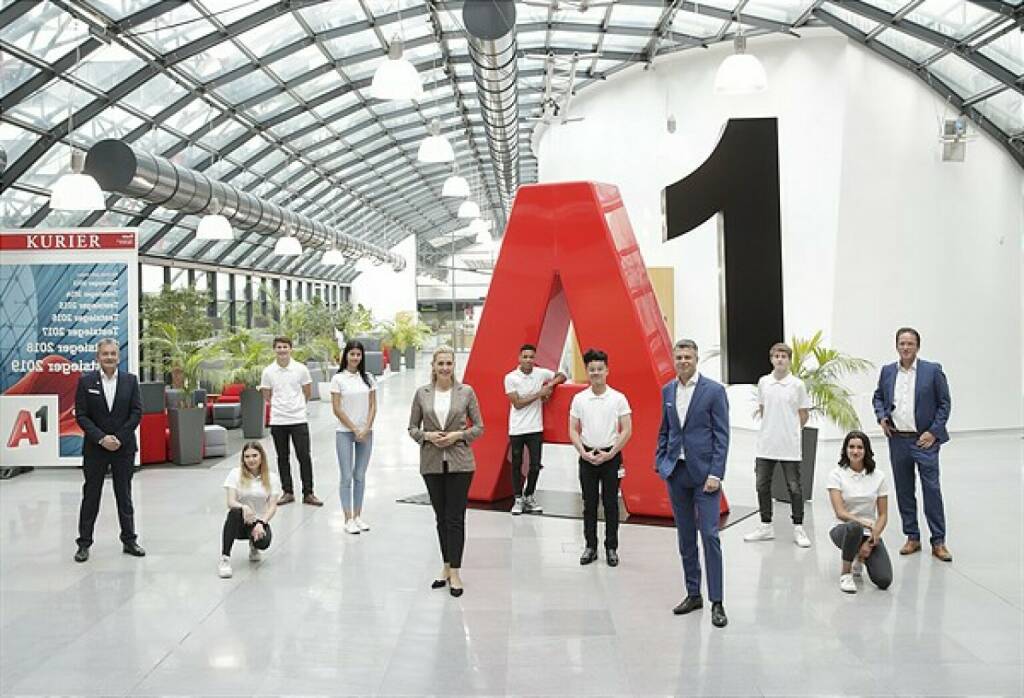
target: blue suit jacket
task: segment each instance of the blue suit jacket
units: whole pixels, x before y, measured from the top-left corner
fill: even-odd
[[[947,380],[939,363],[918,359],[915,392],[915,422],[919,432],[929,431],[940,444],[949,440],[946,424],[950,413],[951,401]],[[898,364],[894,362],[884,366],[881,370],[877,387],[874,393],[873,402],[876,419],[880,422],[885,417],[891,419],[894,408],[894,392]]]
[[[687,471],[692,477],[694,485],[701,484],[711,475],[724,479],[729,440],[729,410],[726,391],[723,385],[701,375],[698,379],[686,416],[685,424],[680,424],[676,407],[676,378],[662,387],[662,417],[656,453],[656,467],[661,478],[667,479],[676,467],[679,450],[682,445],[687,466]]]

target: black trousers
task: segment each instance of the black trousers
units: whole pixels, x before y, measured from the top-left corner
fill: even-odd
[[[529,467],[526,484],[525,495],[530,497],[534,494],[540,471],[542,467],[540,462],[543,439],[543,432],[528,433],[510,436],[510,454],[512,483],[514,495],[519,497],[524,495],[522,470],[524,446],[529,456]]]
[[[581,486],[584,508],[583,512],[585,544],[587,548],[597,549],[597,510],[599,498],[603,506],[605,522],[605,549],[617,551],[618,543],[619,511],[618,502],[619,482],[618,471],[622,463],[621,452],[613,458],[599,465],[594,465],[580,458],[579,463],[579,478]],[[594,449],[586,448],[589,452]]]
[[[473,472],[449,472],[445,463],[443,474],[424,474],[423,476],[435,514],[437,531],[442,560],[452,568],[459,569],[461,565],[465,543],[465,516],[467,505],[468,493],[473,476]]]
[[[765,523],[771,523],[773,516],[773,502],[771,492],[772,479],[777,465],[783,469],[784,477],[790,498],[793,525],[802,525],[804,510],[804,497],[801,489],[800,474],[801,463],[797,461],[788,461],[759,458],[755,458],[756,487],[761,521]]]
[[[112,473],[113,486],[121,532],[120,538],[123,543],[134,542],[137,537],[134,527],[134,511],[131,494],[131,483],[133,475],[134,452],[127,457],[122,454],[110,457],[92,456],[83,459],[83,468],[84,480],[79,520],[79,536],[76,542],[80,546],[92,546],[94,526],[99,510],[104,479],[108,470]]]
[[[275,445],[282,488],[285,493],[294,493],[293,484],[290,468],[290,447],[293,443],[299,464],[300,473],[302,484],[302,492],[304,496],[313,493],[313,472],[310,451],[310,440],[308,423],[288,425],[271,425],[271,434]]]
[[[268,548],[271,541],[271,530],[269,524],[264,525],[265,535],[258,540],[252,539],[252,532],[255,525],[245,523],[241,509],[230,509],[225,520],[222,536],[222,555],[230,556],[232,547],[235,540],[249,540],[256,549],[263,550]]]

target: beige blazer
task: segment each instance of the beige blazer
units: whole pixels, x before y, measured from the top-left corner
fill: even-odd
[[[483,433],[484,426],[476,395],[470,386],[457,382],[453,386],[450,410],[445,425],[440,425],[433,406],[435,393],[434,386],[430,384],[419,387],[413,398],[408,430],[410,435],[420,446],[420,474],[443,474],[443,462],[447,460],[449,472],[471,472],[475,470],[475,460],[469,444]],[[424,439],[424,433],[432,431],[462,431],[465,437],[445,450]]]

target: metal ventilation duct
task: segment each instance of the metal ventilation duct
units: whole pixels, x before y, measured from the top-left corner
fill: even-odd
[[[335,230],[306,216],[292,212],[266,200],[260,199],[226,183],[214,181],[197,171],[177,166],[164,158],[137,150],[120,140],[108,139],[97,143],[88,150],[84,171],[95,178],[103,190],[115,192],[167,208],[193,214],[219,213],[228,218],[235,227],[271,236],[290,230],[305,246],[326,249],[336,238],[339,251],[351,258],[368,258],[378,263],[388,263],[398,272],[407,266],[404,257]],[[214,198],[219,204],[216,211],[210,204]]]
[[[510,0],[479,0],[465,3],[463,7],[463,19],[467,32],[469,55],[473,68],[484,125],[501,201],[505,216],[509,214],[514,196],[519,184],[519,125],[517,79],[517,46],[515,30],[516,15],[514,2]]]

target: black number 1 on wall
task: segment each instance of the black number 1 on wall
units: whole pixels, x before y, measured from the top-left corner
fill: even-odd
[[[729,119],[716,147],[707,160],[688,176],[666,187],[663,192],[666,241],[686,234],[718,212],[722,212],[719,229],[720,260],[724,257],[724,273],[721,281],[723,377],[725,383],[755,383],[769,368],[768,351],[772,344],[784,340],[779,168],[777,119],[773,118]]]

